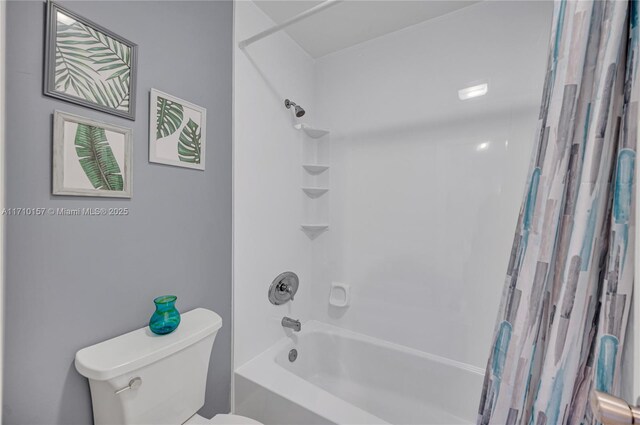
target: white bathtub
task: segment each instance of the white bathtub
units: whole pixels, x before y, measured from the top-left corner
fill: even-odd
[[[286,338],[235,371],[235,411],[260,421],[267,425],[360,424],[470,424],[475,422],[484,371],[479,368],[376,339],[319,322],[311,321],[304,324],[301,332]],[[294,348],[299,352],[296,362],[288,361],[288,352]]]

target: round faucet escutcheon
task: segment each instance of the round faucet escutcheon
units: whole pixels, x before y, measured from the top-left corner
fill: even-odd
[[[268,298],[271,303],[275,305],[281,305],[289,301],[293,301],[299,285],[299,278],[294,272],[286,271],[277,276],[270,284],[268,292]]]

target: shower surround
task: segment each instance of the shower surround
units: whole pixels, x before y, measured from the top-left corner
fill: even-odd
[[[285,416],[275,416],[265,403],[302,415],[306,423],[348,423],[342,418],[327,419],[335,401],[391,423],[407,423],[422,414],[401,392],[391,391],[397,412],[376,412],[377,385],[357,379],[375,370],[406,362],[418,370],[435,368],[434,374],[452,373],[452,394],[465,388],[476,405],[482,391],[478,373],[485,366],[532,146],[543,83],[552,3],[526,2],[481,2],[457,11],[316,59],[311,57],[283,31],[244,48],[235,47],[234,232],[234,315],[235,409],[268,424],[285,423]],[[330,168],[328,231],[311,240],[300,228],[308,199],[300,188],[307,137],[293,125],[301,122],[331,131],[328,161]],[[275,24],[252,2],[235,2],[236,43]],[[265,293],[274,276],[289,269],[300,276],[300,288],[293,303],[271,306]],[[332,281],[350,285],[351,305],[345,309],[328,304]],[[473,414],[459,414],[424,388],[419,392],[435,409],[458,418],[460,424],[474,422]],[[462,102],[457,97],[458,90],[481,82],[489,83],[488,95]],[[282,104],[287,97],[305,106],[306,115],[298,120]],[[303,321],[300,335],[283,329],[279,321],[285,316]],[[332,354],[342,369],[329,371],[316,352]],[[298,359],[293,365],[277,360],[298,346]],[[279,397],[283,381],[293,384],[291,397]],[[376,352],[390,350],[359,362],[348,356]],[[363,393],[361,401],[349,396],[349,387]],[[393,379],[379,385],[393,388]],[[261,366],[273,373],[258,373]]]

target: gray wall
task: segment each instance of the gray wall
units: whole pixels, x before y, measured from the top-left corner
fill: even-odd
[[[7,207],[129,207],[129,217],[7,217],[5,381],[3,424],[88,424],[93,421],[88,383],[72,366],[76,350],[146,325],[153,310],[153,297],[170,292],[178,295],[178,306],[183,312],[202,305],[219,313],[225,322],[215,341],[209,374],[206,407],[200,412],[209,417],[218,412],[228,412],[231,358],[231,173],[232,5],[230,1],[188,2],[109,1],[61,2],[66,6],[140,45],[139,60],[137,118],[134,122],[42,96],[44,5],[42,1],[10,1],[7,10]],[[132,200],[99,199],[84,197],[53,197],[51,189],[52,112],[57,109],[133,128],[134,142]],[[207,170],[203,172],[148,163],[148,92],[153,87],[207,107]]]

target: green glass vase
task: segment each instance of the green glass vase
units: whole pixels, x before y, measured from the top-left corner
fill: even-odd
[[[173,295],[166,295],[155,298],[154,301],[156,309],[150,319],[149,326],[152,332],[159,335],[164,335],[173,332],[178,326],[181,320],[179,311],[176,309],[175,304],[177,297]]]

